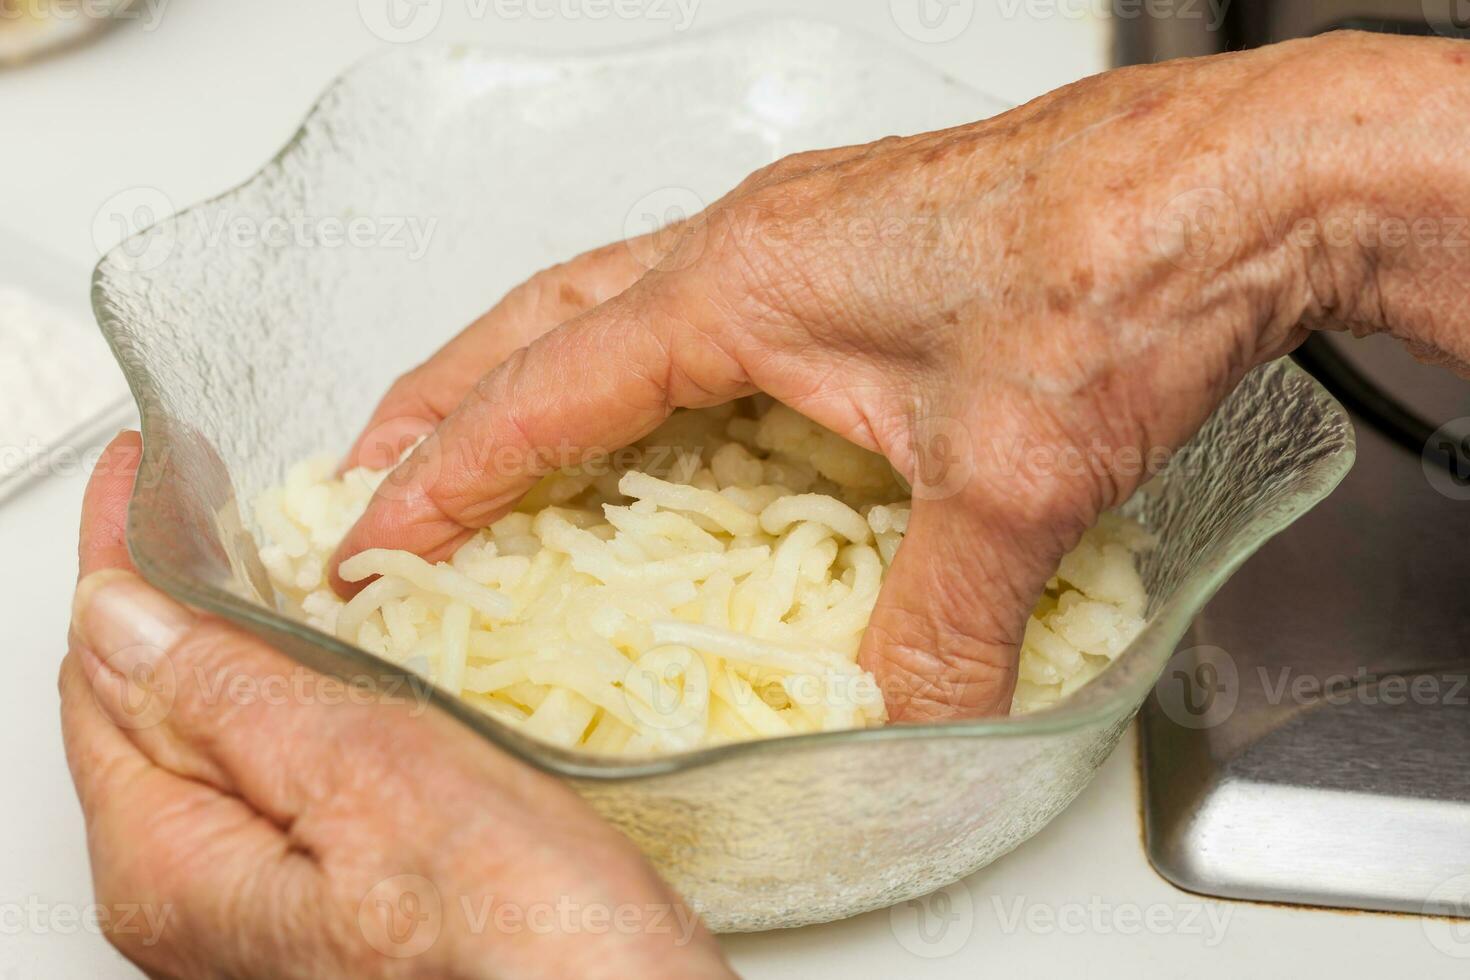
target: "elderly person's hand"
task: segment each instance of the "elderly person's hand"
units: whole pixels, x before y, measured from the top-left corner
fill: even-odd
[[[1426,298],[1427,283],[1464,277],[1467,256],[1433,243],[1320,234],[1363,212],[1383,223],[1455,214],[1465,183],[1460,151],[1441,122],[1452,110],[1427,104],[1465,85],[1467,48],[1456,42],[1346,34],[1233,55],[1128,69],[1084,80],[989,121],[939,132],[793,156],[757,173],[702,214],[661,235],[606,248],[539,275],[392,390],[356,451],[357,461],[386,465],[389,422],[431,434],[386,484],[337,555],[388,546],[443,560],[470,532],[499,518],[552,463],[606,452],[646,435],[676,407],[710,406],[759,389],[890,460],[915,488],[914,514],[865,638],[861,661],[879,677],[895,721],[1002,712],[1009,703],[1025,617],[1060,559],[1102,510],[1122,503],[1169,452],[1189,438],[1250,367],[1289,351],[1314,326],[1396,331],[1428,349],[1465,355],[1465,339],[1445,335],[1454,297]]]
[[[309,672],[249,635],[173,602],[131,572],[122,534],[126,501],[136,470],[139,441],[129,432],[109,446],[87,491],[81,534],[81,579],[60,683],[67,754],[85,816],[98,903],[138,913],[108,919],[109,939],[153,977],[292,978],[441,977],[526,978],[730,978],[716,943],[624,837],[602,821],[567,786],[500,753],[407,690],[373,696]]]

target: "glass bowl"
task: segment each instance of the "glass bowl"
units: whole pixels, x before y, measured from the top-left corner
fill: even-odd
[[[351,677],[393,677],[401,669],[278,614],[244,503],[281,479],[290,462],[349,442],[388,383],[533,271],[581,250],[642,231],[670,209],[712,200],[753,169],[794,151],[946,126],[1000,112],[1005,106],[867,38],[820,24],[768,20],[661,46],[572,57],[458,47],[398,48],[355,67],[327,91],[289,145],[245,185],[136,234],[102,259],[94,276],[94,310],[140,404],[146,448],[129,518],[128,538],[140,573],[164,591],[253,631],[311,669]],[[1311,379],[1285,361],[1254,371],[1164,473],[1128,506],[1162,541],[1141,569],[1152,596],[1145,629],[1107,672],[1060,707],[1022,717],[807,735],[641,760],[602,759],[529,740],[454,698],[435,695],[434,703],[496,746],[569,781],[627,834],[717,931],[754,930],[832,920],[922,895],[974,871],[1033,835],[1074,798],[1113,747],[1200,607],[1252,552],[1327,494],[1351,465],[1353,437],[1346,415]]]

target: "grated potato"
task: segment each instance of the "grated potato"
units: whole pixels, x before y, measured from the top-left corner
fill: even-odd
[[[874,678],[857,665],[858,648],[885,574],[908,528],[908,495],[887,463],[769,399],[747,399],[721,408],[678,412],[630,453],[548,476],[509,514],[465,543],[449,562],[433,565],[406,552],[370,550],[345,561],[339,572],[350,582],[379,577],[345,604],[326,586],[326,562],[387,473],[355,468],[338,479],[328,457],[300,463],[256,502],[256,521],[268,543],[260,553],[287,613],[422,675],[495,717],[550,742],[608,754],[673,752],[732,741],[883,724],[886,712]],[[1139,525],[1110,514],[1063,561],[1026,628],[1013,713],[1052,706],[1101,672],[1141,629],[1146,595],[1133,558],[1150,541]]]

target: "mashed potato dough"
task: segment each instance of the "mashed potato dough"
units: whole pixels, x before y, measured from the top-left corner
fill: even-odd
[[[286,613],[417,672],[482,710],[543,740],[600,753],[656,754],[769,736],[880,725],[886,720],[883,699],[872,676],[856,664],[861,637],[910,515],[907,491],[887,463],[779,404],[760,397],[705,411],[681,411],[637,446],[542,479],[515,511],[475,535],[447,562],[433,565],[407,552],[370,550],[343,562],[340,572],[349,582],[378,577],[348,603],[326,587],[326,562],[387,473],[357,468],[336,479],[330,458],[300,463],[256,504],[257,523],[270,543],[260,551]],[[1131,521],[1109,514],[1064,560],[1026,627],[1013,713],[1052,706],[1098,674],[1141,629],[1146,596],[1133,562],[1149,536]]]

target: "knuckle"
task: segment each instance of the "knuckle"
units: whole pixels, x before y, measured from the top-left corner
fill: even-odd
[[[766,306],[773,306],[772,288],[780,277],[783,255],[784,229],[769,202],[774,195],[761,192],[723,206],[713,215],[712,226],[716,231],[710,235],[704,258],[709,274],[720,281],[737,285],[746,295],[763,300]]]
[[[495,430],[492,441],[497,445],[504,446],[508,445],[527,450],[539,445],[535,411],[529,407],[526,400],[514,397],[515,379],[527,369],[528,355],[524,349],[513,354],[501,370],[485,377],[475,385],[475,399],[493,411]]]
[[[564,292],[568,287],[575,267],[573,263],[563,263],[540,270],[517,289],[520,301],[528,306],[532,314],[557,309],[563,305],[565,297]]]
[[[469,392],[469,400],[489,406],[498,404],[503,394],[504,380],[503,374],[514,369],[525,359],[524,349],[515,352],[496,370],[483,375],[475,381]]]
[[[948,617],[931,610],[900,611],[872,630],[882,668],[877,675],[886,703],[901,706],[900,718],[930,717],[965,709],[1002,707],[1013,682],[1015,657],[1006,652],[1012,648],[1001,636],[989,637],[977,635],[973,626],[955,626]]]
[[[828,308],[835,295],[830,288],[836,268],[832,262],[831,221],[841,221],[832,205],[833,183],[821,174],[805,174],[750,191],[720,206],[712,220],[713,227],[707,252],[722,282],[733,282],[744,289],[744,294],[764,308],[788,314],[803,310],[815,311]]]
[[[840,149],[819,149],[802,151],[790,154],[760,168],[751,174],[742,185],[751,188],[763,187],[816,171],[846,156],[844,152]]]

